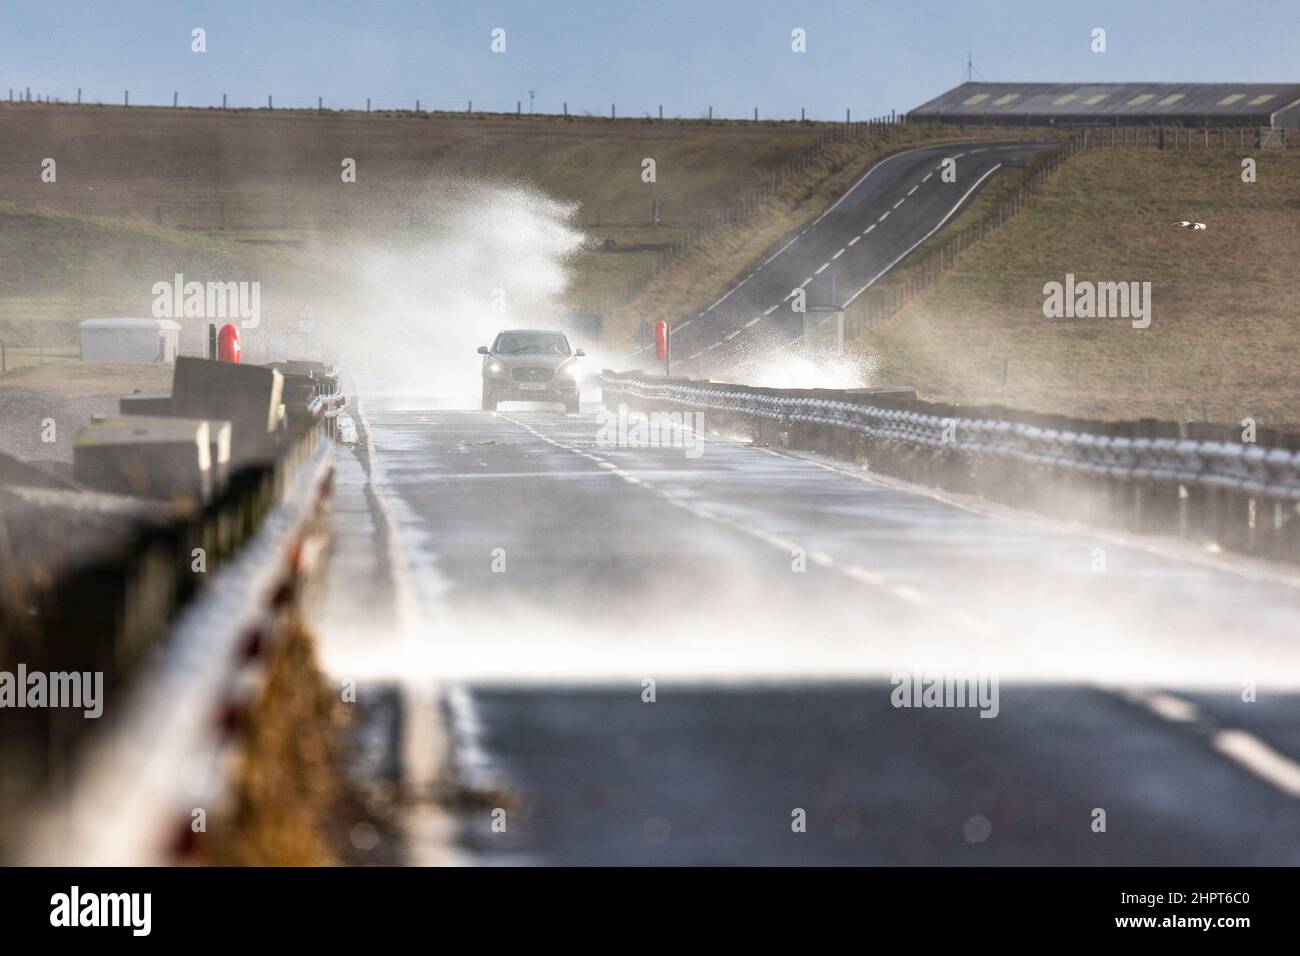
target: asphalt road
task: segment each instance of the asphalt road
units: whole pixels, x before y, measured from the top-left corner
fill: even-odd
[[[352,620],[326,642],[332,671],[438,683],[454,774],[486,802],[468,801],[458,818],[461,854],[473,863],[750,864],[1300,864],[1299,659],[1294,652],[1297,585],[1223,563],[961,506],[804,455],[711,441],[693,458],[682,447],[604,447],[595,413],[437,411],[428,403],[371,401],[367,406],[376,467],[341,469],[339,532],[351,552],[381,557],[340,564]],[[897,675],[977,675],[996,695],[968,707],[895,707]],[[391,640],[383,585],[409,577],[414,620]],[[388,565],[389,541],[367,543],[378,508],[387,513],[407,572]],[[1242,681],[1257,685],[1257,701],[1242,701]]]
[[[1021,160],[1055,146],[1051,143],[957,142],[905,150],[876,163],[824,214],[788,240],[752,272],[741,276],[726,294],[696,315],[682,319],[673,326],[673,356],[675,368],[684,374],[723,374],[746,360],[803,335],[804,316],[793,311],[796,289],[804,288],[808,306],[815,304],[815,283],[835,283],[830,303],[843,308],[929,236],[951,220],[1008,161]],[[628,365],[658,368],[648,347],[627,357]],[[955,159],[955,182],[945,182],[940,165],[946,157]]]

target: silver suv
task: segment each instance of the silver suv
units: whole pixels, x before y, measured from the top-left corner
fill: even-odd
[[[582,349],[573,350],[563,332],[538,330],[505,330],[498,333],[492,347],[482,346],[476,351],[484,356],[482,368],[482,410],[495,411],[499,401],[561,402],[570,414],[579,410],[579,377],[581,366],[577,360],[585,355]]]

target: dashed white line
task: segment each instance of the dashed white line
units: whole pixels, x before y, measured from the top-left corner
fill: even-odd
[[[735,338],[744,329],[738,329],[725,336],[725,340],[729,341],[730,340]]]
[[[822,273],[826,269],[827,269],[830,263],[828,262],[824,263],[815,271],[814,275],[818,275]]]
[[[769,307],[763,314],[764,316],[768,315],[775,311],[779,306],[779,304]]]
[[[909,189],[907,195],[910,196],[916,192],[920,185],[918,184]]]
[[[971,194],[975,192],[984,181],[1002,166],[999,162],[983,174],[950,209],[936,225],[927,233],[874,276],[843,303],[841,308],[846,308],[894,266],[930,237],[940,230],[956,212]]]
[[[921,182],[923,183],[929,180],[933,175],[933,171],[925,173],[927,174],[922,178]]]
[[[831,257],[831,261],[835,260],[842,256],[846,250],[846,247],[842,247]]]
[[[891,214],[888,210],[878,218],[878,222],[883,222]]]
[[[877,223],[872,223],[863,231],[862,235],[864,236],[869,233],[876,228]]]
[[[1216,733],[1212,739],[1212,747],[1261,778],[1293,797],[1300,797],[1300,766],[1293,760],[1275,750],[1258,738],[1246,732],[1237,730],[1227,730]]]
[[[1300,797],[1300,763],[1276,750],[1255,735],[1238,729],[1207,729],[1202,727],[1201,732],[1208,734],[1211,747],[1246,770],[1292,797]],[[1194,726],[1201,720],[1201,714],[1195,703],[1167,692],[1142,690],[1123,692],[1128,700],[1146,708],[1166,721]]]
[[[899,200],[893,205],[893,209],[898,209],[905,201],[905,197]]]
[[[713,512],[693,503],[685,502],[663,489],[656,488],[617,465],[602,457],[548,436],[527,423],[503,414],[502,417],[547,443],[585,458],[628,483],[640,485],[667,503],[702,518],[732,529],[771,546],[788,555],[799,549],[799,544],[795,541],[756,525]],[[899,600],[914,606],[930,606],[933,602],[930,597],[913,586],[899,582],[890,582],[878,573],[849,562],[840,562],[826,552],[815,550],[809,554],[815,564],[887,593]]]
[[[852,247],[855,244],[860,241],[861,237],[859,234],[859,236],[855,236],[848,242],[848,247]]]
[[[755,318],[746,323],[744,327],[747,328],[755,324],[760,321],[760,317],[755,317]]]
[[[803,288],[807,286],[813,279],[812,275],[803,281],[798,288]]]

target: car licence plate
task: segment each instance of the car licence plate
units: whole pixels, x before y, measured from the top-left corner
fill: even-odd
[[[516,383],[516,387],[521,390],[541,391],[546,390],[548,386],[544,383]]]

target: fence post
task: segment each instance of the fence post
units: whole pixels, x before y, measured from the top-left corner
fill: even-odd
[[[124,90],[124,107],[129,107],[129,90]],[[29,97],[30,99],[30,92]]]
[[[173,108],[176,108],[178,105],[178,92],[174,90],[173,99]]]

